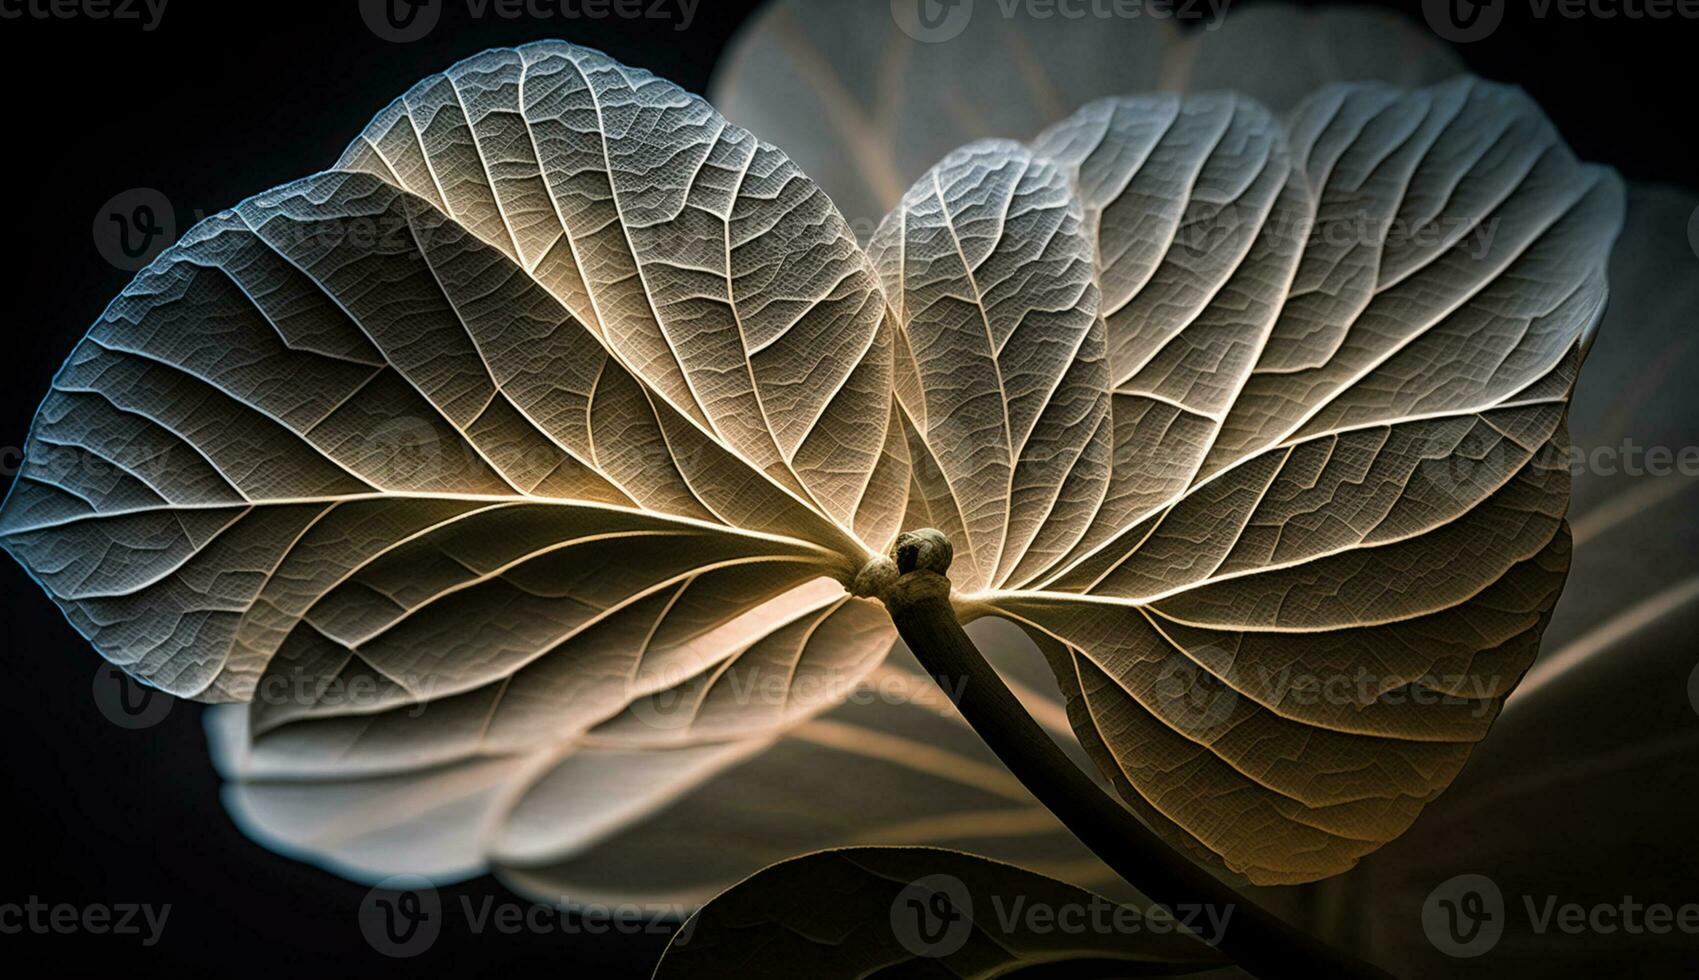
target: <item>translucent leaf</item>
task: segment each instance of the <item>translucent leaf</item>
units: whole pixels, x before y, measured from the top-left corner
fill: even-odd
[[[1279,4],[1180,5],[1181,17],[1121,16],[1108,6],[1080,7],[1088,16],[1067,17],[1041,4],[951,4],[935,30],[905,30],[892,13],[838,0],[771,0],[743,26],[714,74],[709,97],[728,117],[784,147],[848,215],[862,240],[924,172],[957,147],[991,136],[1026,140],[1094,99],[1159,90],[1236,91],[1283,112],[1328,82],[1362,80],[1417,87],[1461,73],[1462,63],[1421,25],[1387,11],[1349,8],[1316,11]]]
[[[407,743],[414,755],[447,754],[484,711],[491,741],[527,737],[536,717],[569,698],[582,728],[733,654],[782,657],[757,642],[780,624],[749,618],[751,608],[826,576],[845,581],[897,526],[908,477],[892,411],[890,334],[874,274],[830,202],[785,159],[674,86],[563,43],[486,53],[422,84],[381,114],[338,169],[259,195],[200,224],[125,288],[69,359],[37,417],[19,478],[0,516],[0,538],[107,658],[170,693],[210,700],[256,700],[256,732],[308,715],[373,715],[427,700],[464,721]],[[792,599],[833,603],[833,624],[865,608],[838,592]],[[351,721],[371,745],[388,727]],[[865,647],[840,659],[873,667]]]
[[[1553,946],[1524,906],[1528,895],[1539,913],[1548,903],[1619,909],[1630,895],[1638,929],[1590,930],[1568,937],[1561,950],[1564,970],[1598,975],[1631,960],[1637,969],[1678,974],[1691,960],[1691,937],[1675,929],[1659,934],[1644,928],[1646,907],[1660,903],[1676,908],[1689,901],[1690,828],[1699,818],[1688,775],[1696,745],[1693,634],[1699,627],[1699,542],[1690,514],[1699,493],[1692,447],[1699,446],[1699,417],[1689,379],[1699,367],[1699,284],[1686,231],[1699,195],[1668,187],[1630,186],[1624,229],[1611,260],[1612,299],[1571,406],[1575,492],[1570,514],[1576,543],[1569,584],[1545,634],[1542,653],[1455,784],[1405,835],[1310,895],[1280,896],[1299,923],[1406,972],[1486,977],[1507,962],[1549,961]],[[1504,900],[1503,932],[1477,938],[1486,955],[1458,960],[1436,947],[1422,927],[1424,905],[1460,894],[1454,881],[1465,874],[1492,882]],[[1651,447],[1688,452],[1689,466],[1649,466]]]
[[[1119,891],[1119,882],[1001,767],[901,646],[885,663],[821,719],[746,730],[741,738],[680,737],[681,726],[670,723],[694,705],[682,688],[664,693],[671,710],[640,702],[610,723],[529,746],[480,745],[440,760],[407,750],[405,738],[341,741],[346,719],[302,720],[252,739],[241,707],[220,705],[207,716],[208,738],[225,785],[225,804],[246,831],[270,847],[366,882],[409,871],[445,881],[494,870],[510,885],[537,901],[559,904],[637,902],[656,912],[682,914],[766,865],[819,848],[864,844],[935,844],[973,849],[1080,883]],[[1030,643],[1005,624],[985,620],[972,631],[1038,716],[1069,742],[1066,720]],[[428,705],[396,733],[429,740],[432,726],[451,727]]]
[[[1334,875],[1401,832],[1452,779],[1533,657],[1569,561],[1563,415],[1583,352],[1604,305],[1604,264],[1623,206],[1615,177],[1575,162],[1535,107],[1517,92],[1465,79],[1413,93],[1369,84],[1327,88],[1295,110],[1285,131],[1256,105],[1232,96],[1146,96],[1094,102],[1023,148],[986,143],[952,155],[919,182],[873,240],[899,324],[899,396],[921,444],[939,432],[931,459],[914,450],[916,495],[930,514],[961,515],[971,564],[956,600],[963,615],[999,614],[1028,625],[1051,655],[1082,741],[1143,816],[1195,854],[1260,884]],[[1113,434],[1106,479],[1080,444],[1094,425],[1066,428],[1076,441],[1038,451],[1052,465],[1042,498],[1062,502],[1029,537],[1017,508],[983,507],[1020,463],[994,463],[1001,425],[1031,416],[1027,390],[1069,392],[1030,334],[1067,348],[1075,334],[1045,322],[1055,309],[1098,313],[1105,325]],[[1079,222],[1095,239],[1096,273],[1035,257],[1066,250]],[[997,178],[1058,169],[1070,174],[1075,203],[1059,209],[1050,183]],[[1022,300],[1075,292],[1086,300],[998,304],[1014,255]],[[988,577],[978,541],[1041,542],[1035,553],[1000,554]],[[983,334],[999,358],[971,357]],[[903,386],[905,355],[922,383]],[[1062,210],[1078,223],[1036,221]]]

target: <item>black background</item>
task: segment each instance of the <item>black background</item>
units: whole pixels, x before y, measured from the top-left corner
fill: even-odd
[[[105,201],[131,188],[156,187],[172,202],[178,231],[258,191],[325,168],[377,110],[416,81],[482,49],[551,36],[589,45],[700,92],[731,33],[756,5],[752,0],[703,0],[688,31],[664,21],[469,18],[465,2],[450,0],[434,33],[412,44],[390,43],[368,31],[352,0],[284,3],[170,0],[156,30],[144,33],[136,22],[32,18],[0,20],[0,87],[5,99],[0,207],[5,215],[0,316],[5,331],[0,446],[20,446],[40,396],[79,336],[130,277],[98,254],[91,230]],[[0,746],[4,746],[5,835],[0,838],[0,903],[171,903],[161,943],[144,949],[134,936],[0,934],[0,958],[66,972],[230,972],[293,976],[420,974],[646,975],[666,936],[473,935],[455,915],[428,954],[413,960],[385,960],[364,943],[356,922],[364,888],[267,851],[239,834],[218,803],[219,782],[208,761],[196,706],[178,703],[155,728],[128,732],[104,720],[90,694],[98,659],[18,566],[1,560]],[[1689,154],[1699,21],[1533,18],[1528,0],[1509,0],[1503,27],[1461,53],[1477,74],[1522,85],[1541,103],[1582,157],[1614,165],[1628,177],[1699,185]],[[512,900],[499,884],[486,878],[441,890],[444,903]],[[867,4],[867,16],[889,17],[886,0],[842,0]]]

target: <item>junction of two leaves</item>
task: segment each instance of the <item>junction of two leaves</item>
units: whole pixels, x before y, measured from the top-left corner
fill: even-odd
[[[1532,659],[1568,566],[1563,412],[1605,299],[1604,266],[1623,206],[1615,176],[1578,162],[1522,94],[1467,78],[1414,92],[1356,84],[1320,90],[1283,121],[1234,96],[1136,96],[1094,102],[1030,142],[964,146],[920,179],[862,249],[829,199],[785,158],[675,86],[578,47],[548,43],[484,53],[420,84],[380,114],[331,170],[260,195],[200,224],[128,286],[71,355],[39,413],[0,523],[5,543],[102,654],[143,681],[184,697],[248,701],[253,739],[304,719],[357,720],[429,700],[435,713],[397,734],[415,763],[579,734],[619,748],[730,741],[791,726],[835,703],[880,664],[896,637],[884,610],[847,590],[902,529],[940,528],[952,542],[955,611],[1015,621],[1046,651],[1080,742],[1143,820],[1195,859],[1251,883],[1297,883],[1337,873],[1400,833],[1450,781]],[[356,704],[321,696],[358,680],[372,693]],[[657,725],[656,699],[685,707]]]

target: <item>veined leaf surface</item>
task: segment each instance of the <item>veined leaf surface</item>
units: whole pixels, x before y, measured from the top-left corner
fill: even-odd
[[[199,225],[126,288],[71,356],[40,412],[0,523],[4,541],[106,657],[168,692],[210,700],[253,700],[263,680],[288,694],[255,705],[256,732],[304,715],[369,714],[427,699],[485,699],[492,722],[548,711],[532,698],[570,699],[584,727],[758,642],[788,618],[750,619],[750,609],[825,576],[843,581],[897,528],[907,457],[893,439],[889,330],[875,277],[831,203],[783,158],[675,87],[564,43],[488,53],[424,83],[380,116],[344,167],[260,195]],[[357,705],[328,703],[324,691],[362,680],[372,692]],[[834,603],[833,622],[870,604],[838,594],[791,600]],[[869,670],[868,644],[831,647]]]
[[[918,448],[914,495],[968,546],[962,615],[1001,614],[1029,626],[1052,657],[1081,739],[1141,814],[1198,855],[1261,884],[1333,875],[1403,831],[1450,781],[1530,662],[1568,566],[1566,400],[1605,297],[1603,265],[1622,214],[1615,177],[1575,162],[1548,124],[1520,93],[1466,79],[1411,93],[1375,85],[1340,86],[1300,106],[1285,131],[1262,108],[1232,96],[1145,96],[1096,102],[1035,139],[1031,147],[979,143],[949,157],[917,184],[872,240],[899,324],[898,392]],[[1079,333],[1047,321],[1057,307],[1102,320],[1111,406],[1106,465],[1097,461],[1094,419],[1019,451],[1011,468],[1005,446],[1011,421],[1040,415],[1025,400],[1030,386],[1052,399],[1048,408],[1080,403],[1067,379],[1094,362],[1060,355],[1034,361],[1042,345],[1002,344],[1026,331],[1068,349]],[[1023,529],[1021,451],[1049,466],[1039,508],[1049,509],[1037,533]],[[1046,261],[1084,228],[1096,263]],[[1053,183],[1035,175],[1070,175],[1072,205],[1058,204]],[[980,542],[1000,540],[1017,548],[982,559]],[[1020,277],[1012,310],[997,292]],[[903,385],[905,356],[922,383]]]
[[[838,211],[785,158],[670,85],[566,44],[487,53],[426,81],[381,113],[334,170],[261,195],[200,225],[127,288],[72,356],[39,415],[0,535],[103,653],[153,685],[198,698],[252,700],[246,733],[259,776],[360,781],[460,772],[433,799],[477,789],[476,814],[535,792],[537,827],[561,801],[541,778],[562,745],[637,753],[661,790],[687,786],[838,700],[885,655],[893,632],[877,608],[842,589],[900,527],[942,526],[956,542],[958,610],[1021,622],[1049,653],[1080,740],[1135,808],[1184,847],[1258,883],[1333,875],[1399,833],[1450,781],[1531,659],[1568,563],[1562,415],[1604,297],[1603,262],[1622,209],[1615,178],[1577,163],[1525,97],[1469,79],[1415,92],[1370,85],[1324,89],[1282,123],[1240,96],[1128,97],[1090,104],[1028,145],[986,141],[951,154],[907,194],[861,253]],[[776,679],[778,699],[742,697],[738,681]]]

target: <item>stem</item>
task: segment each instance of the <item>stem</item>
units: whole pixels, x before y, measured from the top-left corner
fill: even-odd
[[[935,571],[915,569],[914,555],[899,555],[899,568],[906,572],[881,592],[900,635],[974,730],[1028,790],[1124,880],[1183,922],[1182,907],[1232,910],[1218,944],[1235,962],[1260,977],[1388,977],[1383,971],[1332,948],[1248,900],[1174,850],[1079,770],[1023,707],[961,627],[949,600],[949,580]]]

